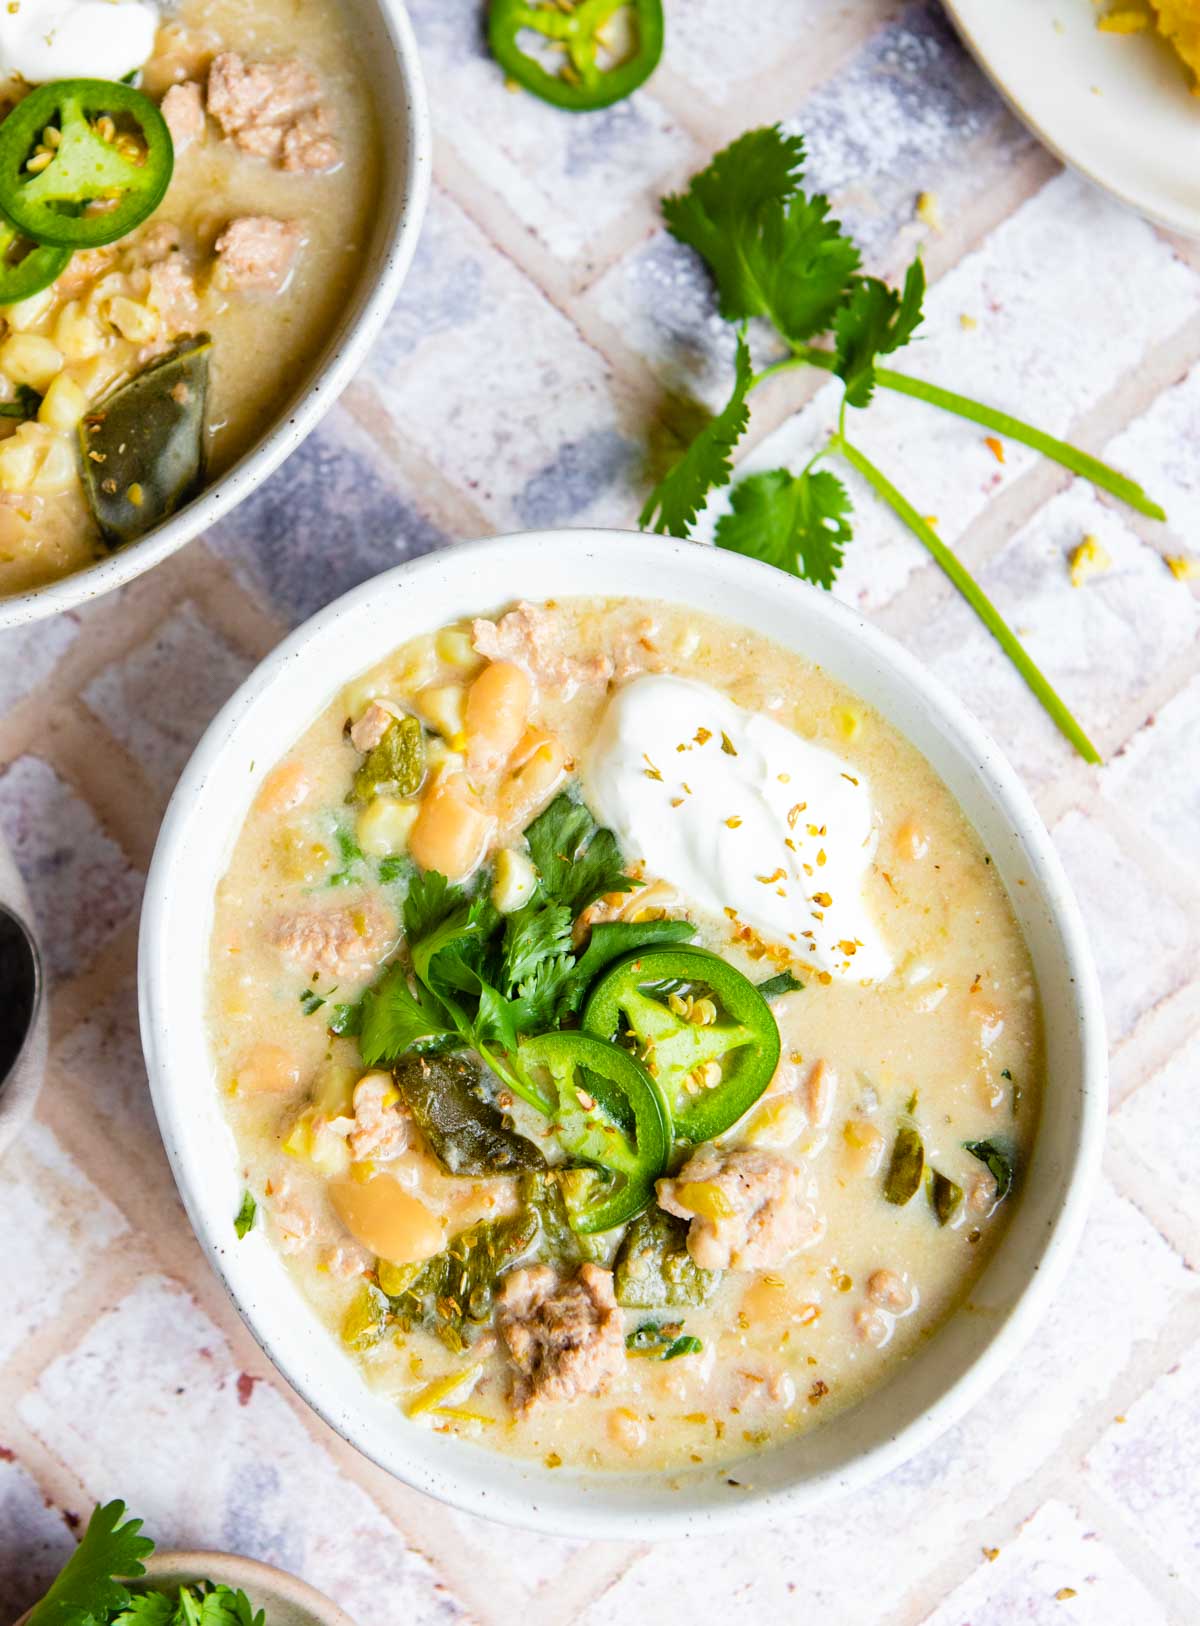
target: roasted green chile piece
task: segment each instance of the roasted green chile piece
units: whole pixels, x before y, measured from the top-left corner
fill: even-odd
[[[963,1200],[963,1191],[961,1186],[948,1177],[931,1168],[929,1172],[928,1191],[930,1204],[934,1211],[939,1225],[944,1227],[952,1220]]]
[[[404,1102],[442,1166],[454,1176],[479,1176],[511,1174],[521,1170],[545,1168],[545,1158],[536,1144],[507,1127],[501,1112],[479,1095],[480,1071],[467,1059],[458,1055],[424,1056],[411,1053],[402,1057],[393,1068],[395,1081]]]
[[[719,956],[695,947],[673,947],[635,952],[611,968],[595,985],[583,1010],[583,1030],[614,1042],[627,1030],[632,1032],[667,1104],[676,1137],[697,1144],[722,1134],[741,1118],[766,1090],[780,1058],[780,1035],[769,1005],[754,984]],[[708,1000],[713,1020],[700,1024],[670,1007],[673,994]],[[713,1061],[721,1065],[720,1081],[689,1094],[688,1078]]]
[[[84,416],[79,427],[83,480],[88,500],[104,541],[113,548],[133,542],[186,504],[203,487],[205,469],[205,426],[211,338],[203,334],[181,340],[177,346],[110,394]]]
[[[626,1308],[668,1308],[703,1305],[714,1295],[722,1273],[699,1268],[686,1249],[688,1223],[653,1205],[631,1223],[617,1254],[613,1269],[617,1303]]]
[[[426,772],[426,754],[424,732],[417,718],[407,714],[392,722],[379,742],[367,755],[356,771],[348,801],[352,803],[364,803],[380,795],[412,797],[420,790]]]
[[[415,1275],[401,1284],[389,1279],[389,1271],[381,1271],[381,1283],[401,1288],[389,1297],[391,1313],[403,1329],[421,1327],[433,1332],[456,1353],[465,1349],[490,1318],[498,1285],[505,1271],[533,1248],[542,1227],[536,1207],[524,1200],[519,1212],[513,1216],[482,1222],[454,1237],[444,1250],[420,1266]]]
[[[924,1174],[925,1162],[924,1144],[919,1131],[913,1125],[902,1125],[897,1133],[884,1183],[884,1196],[889,1203],[899,1206],[907,1204],[919,1188]]]

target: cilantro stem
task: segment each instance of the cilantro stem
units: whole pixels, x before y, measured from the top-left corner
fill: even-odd
[[[1094,745],[972,575],[879,468],[842,436],[833,444],[922,543],[994,637],[1059,730],[1088,762],[1098,765],[1102,760]]]
[[[535,1085],[516,1069],[516,1062],[506,1052],[506,1062],[502,1063],[494,1052],[488,1050],[476,1037],[473,1046],[489,1068],[518,1096],[545,1116],[552,1116],[556,1109],[554,1103],[540,1092]],[[513,1060],[513,1067],[506,1065],[509,1060]]]
[[[1165,511],[1132,479],[1088,453],[1050,435],[1005,412],[997,410],[957,393],[885,367],[875,366],[875,382],[881,387],[917,399],[990,429],[1003,436],[1026,445],[1121,500],[1136,511],[1156,521],[1166,521]],[[836,359],[833,352],[810,346],[797,346],[794,354],[774,363],[751,377],[750,390],[785,372],[808,365],[832,372]]]
[[[874,375],[880,386],[925,402],[994,430],[999,434],[1027,445],[1115,496],[1143,515],[1159,521],[1166,521],[1165,511],[1149,497],[1139,484],[1093,456],[1047,434],[1004,412],[993,409],[954,392],[886,368],[877,368]]]

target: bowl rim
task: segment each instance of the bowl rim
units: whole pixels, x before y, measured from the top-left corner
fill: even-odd
[[[1048,833],[1016,773],[962,702],[898,642],[832,596],[758,561],[702,545],[635,532],[564,528],[552,531],[520,532],[459,545],[405,562],[355,587],[297,628],[258,665],[210,725],[179,780],[163,820],[147,878],[139,941],[138,982],[141,1032],[154,1106],[180,1195],[200,1243],[245,1323],[277,1370],[339,1435],[399,1480],[469,1513],[544,1533],[576,1539],[662,1539],[760,1524],[863,1488],[914,1456],[957,1422],[1018,1355],[1061,1279],[1082,1233],[1101,1158],[1107,1111],[1107,1050],[1100,986],[1078,906]],[[825,621],[863,645],[865,670],[872,658],[927,705],[958,757],[975,765],[1038,877],[1036,890],[1062,940],[1077,999],[1079,1058],[1078,1122],[1056,1211],[1010,1309],[969,1364],[917,1416],[847,1462],[774,1490],[750,1489],[736,1501],[718,1505],[645,1508],[555,1507],[553,1494],[520,1496],[472,1482],[469,1471],[428,1470],[372,1438],[366,1408],[342,1410],[296,1369],[303,1364],[298,1343],[284,1351],[271,1347],[234,1283],[227,1239],[200,1209],[198,1188],[172,1127],[173,1099],[164,1016],[171,962],[167,928],[175,873],[194,859],[188,828],[199,792],[251,711],[326,630],[397,589],[460,566],[491,567],[492,603],[513,601],[512,575],[503,569],[508,555],[526,549],[558,550],[566,543],[625,555],[631,582],[648,549],[687,568],[789,597],[810,620]],[[330,679],[330,695],[371,664],[357,657]],[[426,627],[394,630],[393,647]],[[286,735],[289,744],[315,720],[316,713]],[[587,597],[589,589],[586,570],[572,592]]]
[[[291,398],[271,420],[272,426],[226,471],[179,512],[135,542],[65,576],[20,593],[0,598],[0,632],[80,607],[136,579],[221,520],[272,475],[320,423],[364,361],[398,296],[415,252],[430,193],[433,145],[428,99],[416,40],[403,0],[363,0],[374,7],[391,47],[403,92],[402,106],[395,109],[404,130],[405,153],[373,218],[391,220],[386,233],[376,235],[370,253],[380,268],[373,284],[363,278],[351,289],[348,304],[356,313],[326,341],[300,394]]]

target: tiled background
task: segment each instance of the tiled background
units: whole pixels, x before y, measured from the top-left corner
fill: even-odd
[[[0,818],[37,900],[54,976],[52,1068],[37,1122],[0,1174],[0,1620],[16,1613],[66,1554],[78,1518],[97,1497],[126,1496],[162,1543],[230,1546],[286,1565],[333,1592],[364,1622],[617,1626],[631,1619],[959,1626],[1081,1621],[1126,1626],[1200,1621],[1200,1180],[1200,661],[1198,588],[1173,578],[1162,556],[1200,548],[1200,249],[1150,228],[1060,170],[1015,123],[955,42],[936,4],[865,0],[668,0],[668,55],[650,90],[614,110],[575,120],[507,91],[477,46],[481,0],[413,0],[438,135],[435,196],[410,282],[368,365],[309,445],[218,530],[118,596],[0,641]],[[971,427],[897,399],[880,399],[859,435],[975,569],[1110,758],[1098,771],[1072,757],[963,604],[881,509],[865,501],[841,589],[965,694],[1032,786],[1079,891],[1102,972],[1113,1046],[1113,1119],[1102,1186],[1077,1263],[1021,1364],[939,1445],[856,1500],[737,1539],[653,1548],[540,1540],[452,1514],[390,1482],[331,1435],[272,1373],[204,1267],[177,1202],[147,1102],[132,992],[139,889],[163,805],[196,737],[241,677],[285,630],[352,584],[401,559],[497,528],[634,521],[652,464],[690,397],[715,400],[731,348],[696,265],[658,229],[655,203],[720,142],[769,117],[806,132],[813,175],[868,247],[873,269],[895,270],[921,241],[933,280],[926,337],[904,364],[1018,409],[1130,469],[1170,510],[1169,528],[1146,523],[1012,446],[1001,468]],[[755,397],[752,457],[778,461],[809,446],[834,412],[830,389],[794,377]],[[1086,531],[1101,537],[1114,568],[1082,589],[1069,586],[1065,556]],[[936,193],[945,229],[931,232],[913,212],[919,191]]]

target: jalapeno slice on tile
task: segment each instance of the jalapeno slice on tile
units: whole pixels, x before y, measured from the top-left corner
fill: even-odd
[[[15,304],[41,291],[55,281],[73,257],[71,249],[51,244],[33,243],[31,238],[0,218],[0,306]]]
[[[584,1010],[583,1030],[617,1043],[627,1034],[636,1042],[639,1056],[665,1097],[677,1137],[695,1143],[711,1139],[731,1127],[763,1095],[778,1063],[781,1048],[778,1027],[767,1002],[748,979],[714,953],[691,947],[639,953],[629,957],[600,979]]]
[[[512,81],[546,101],[566,111],[587,111],[603,108],[632,94],[652,73],[662,55],[664,30],[662,0],[492,0],[489,18],[489,43],[493,54]],[[561,52],[561,63],[545,65],[523,42],[523,36],[536,49],[535,35],[541,35],[547,56]],[[631,36],[627,47],[613,46],[614,61],[604,64],[608,38],[622,28]]]
[[[520,1066],[544,1069],[550,1075],[558,1100],[554,1119],[559,1142],[570,1157],[601,1171],[604,1176],[571,1210],[572,1227],[585,1235],[605,1231],[636,1217],[653,1199],[654,1181],[666,1171],[671,1142],[670,1117],[656,1084],[630,1052],[586,1033],[569,1031],[548,1034],[522,1042],[519,1053]]]
[[[68,248],[96,247],[118,240],[150,216],[164,197],[172,176],[174,157],[171,135],[156,103],[130,85],[101,80],[73,79],[44,84],[25,97],[0,125],[0,210],[10,223],[38,242]]]

